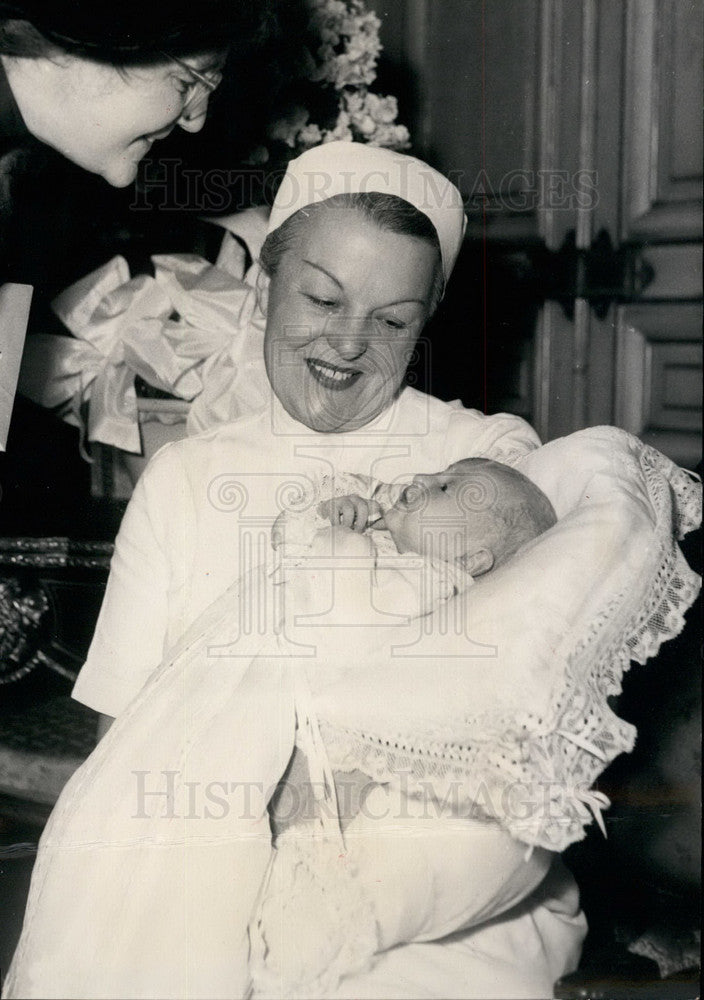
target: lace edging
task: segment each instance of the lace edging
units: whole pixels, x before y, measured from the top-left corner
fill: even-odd
[[[610,710],[607,697],[620,693],[622,679],[632,660],[642,665],[658,653],[663,642],[678,635],[685,625],[685,615],[699,592],[701,581],[688,565],[672,536],[681,537],[701,522],[701,485],[655,450],[638,442],[639,463],[657,519],[655,536],[660,542],[652,564],[657,566],[644,597],[611,642],[607,640],[615,612],[623,614],[630,595],[622,594],[599,614],[588,632],[566,658],[563,684],[550,719],[537,719],[528,713],[500,719],[466,719],[484,735],[461,746],[445,741],[439,729],[388,739],[373,733],[361,733],[320,722],[333,767],[345,770],[360,769],[377,781],[396,783],[406,795],[425,799],[435,809],[499,821],[514,837],[528,844],[559,851],[585,836],[585,827],[594,819],[604,831],[602,813],[610,804],[606,796],[592,789],[593,782],[618,755],[633,749],[636,729]]]
[[[640,443],[641,447],[641,463],[652,481],[653,476],[660,476],[669,484],[676,501],[673,505],[673,521],[677,537],[680,541],[687,534],[699,526],[702,518],[702,490],[701,481],[696,474],[677,466],[668,458],[651,446]]]
[[[250,971],[255,996],[275,996],[285,1000],[302,1000],[328,997],[334,993],[344,977],[368,971],[379,946],[379,936],[372,902],[367,895],[356,868],[336,842],[298,830],[289,831],[278,838],[264,885],[258,912],[249,929],[251,950]],[[304,927],[305,940],[296,940],[296,927]]]

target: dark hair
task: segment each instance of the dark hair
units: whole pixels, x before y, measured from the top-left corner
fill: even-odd
[[[259,262],[265,273],[271,277],[276,273],[284,253],[294,244],[302,227],[310,217],[319,211],[337,207],[353,208],[381,229],[400,235],[411,236],[430,244],[437,252],[437,262],[431,297],[431,312],[435,310],[443,294],[444,282],[440,245],[436,229],[428,217],[409,202],[395,195],[378,192],[352,192],[335,195],[323,201],[306,206],[287,218],[279,227],[267,236],[260,253]]]
[[[226,48],[249,50],[253,45],[262,44],[277,28],[277,7],[280,0],[171,0],[163,5],[154,0],[0,0],[0,54],[34,58],[62,51],[73,55],[119,66],[146,65],[164,60],[164,54],[184,56]]]

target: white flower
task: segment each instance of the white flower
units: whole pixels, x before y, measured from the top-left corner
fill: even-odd
[[[340,0],[309,0],[312,14],[312,25],[320,40],[320,45],[317,53],[321,66],[314,78],[331,83],[337,90],[344,87],[372,83],[376,74],[376,63],[382,47],[379,36],[380,20],[374,13],[367,10],[363,0],[348,0],[347,4]]]
[[[390,124],[396,121],[398,113],[398,106],[397,99],[393,96],[382,96],[372,93],[368,93],[366,101],[367,110],[375,122],[386,124]]]
[[[377,146],[404,149],[410,145],[410,136],[405,126],[397,125],[398,105],[395,97],[375,94],[367,90],[376,78],[377,61],[382,48],[380,33],[381,22],[378,16],[367,8],[365,0],[306,0],[311,16],[311,32],[318,40],[317,51],[310,53],[310,63],[305,76],[325,89],[338,91],[338,117],[332,128],[323,128],[299,108],[269,128],[269,135],[300,152],[320,143],[338,140],[361,141]]]
[[[377,125],[371,117],[367,115],[361,118],[356,124],[358,129],[367,140],[373,136],[376,130]]]
[[[332,130],[327,130],[324,134],[324,142],[338,141],[352,141],[354,136],[350,127],[350,118],[346,111],[340,110],[337,121]]]
[[[309,123],[297,134],[297,144],[306,149],[310,148],[323,142],[323,134],[319,126],[314,123]]]
[[[354,136],[352,132],[349,128],[344,128],[336,127],[334,130],[325,132],[323,140],[323,143],[326,143],[336,141],[345,141],[349,142],[354,141]]]
[[[329,68],[332,75],[331,81],[338,90],[348,86],[370,85],[376,77],[376,59],[366,54],[356,59],[351,58],[346,52],[335,58],[334,64]]]
[[[345,108],[351,116],[358,115],[364,113],[366,95],[366,91],[357,90],[353,91],[348,91],[344,92],[343,99]]]
[[[401,151],[410,147],[410,134],[407,128],[402,125],[378,125],[374,135],[368,139],[368,145],[378,146],[393,149]]]

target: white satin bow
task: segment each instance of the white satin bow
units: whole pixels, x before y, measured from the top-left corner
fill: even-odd
[[[252,285],[194,255],[163,255],[154,257],[155,275],[130,278],[127,262],[118,256],[65,290],[51,303],[54,311],[73,336],[33,335],[27,342],[19,384],[21,393],[43,406],[58,409],[65,420],[82,427],[83,404],[88,403],[87,438],[134,453],[141,453],[139,413],[134,379],[138,376],[154,387],[186,401],[198,400],[191,419],[196,431],[261,407],[269,395],[262,354],[263,320]]]

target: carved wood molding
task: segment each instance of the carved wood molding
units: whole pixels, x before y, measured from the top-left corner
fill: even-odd
[[[85,654],[87,642],[107,578],[113,547],[112,543],[74,540],[64,537],[0,538],[0,685],[18,681],[38,667],[45,667],[70,680],[75,679]]]
[[[22,567],[38,569],[48,568],[109,569],[113,548],[112,543],[74,540],[64,537],[48,537],[44,538],[24,537],[0,538],[0,567]]]

